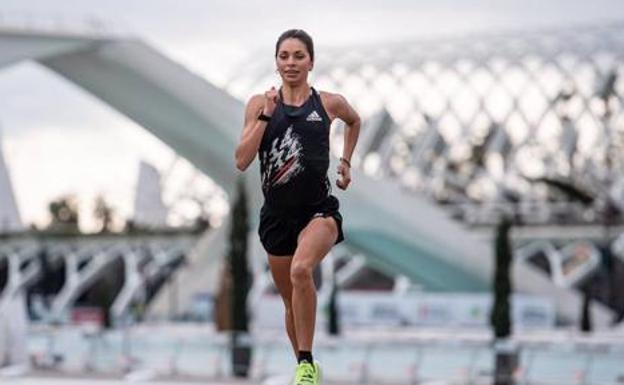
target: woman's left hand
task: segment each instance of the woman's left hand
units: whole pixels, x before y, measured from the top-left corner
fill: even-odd
[[[337,169],[337,174],[340,175],[340,178],[336,180],[336,184],[340,189],[345,190],[346,190],[349,185],[351,181],[350,167],[343,162],[341,161],[338,166]]]

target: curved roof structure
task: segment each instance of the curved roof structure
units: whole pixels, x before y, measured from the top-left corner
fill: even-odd
[[[233,155],[242,122],[243,105],[239,100],[169,59],[141,41],[131,39],[66,35],[58,35],[33,31],[0,31],[0,64],[6,65],[27,59],[35,60],[53,70],[135,121],[158,137],[212,178],[228,192],[233,190],[237,173],[234,167]],[[346,192],[337,192],[345,215],[345,229],[350,247],[363,251],[373,263],[387,271],[403,274],[426,283],[428,287],[438,290],[482,291],[489,289],[493,260],[491,245],[476,238],[444,211],[423,197],[408,190],[393,178],[375,178],[354,169],[354,185]],[[516,264],[514,271],[515,287],[522,291],[552,297],[559,315],[565,321],[576,322],[582,299],[576,292],[556,286],[549,279],[526,264]],[[253,168],[248,171],[255,210],[260,202],[259,171]],[[599,305],[593,305],[596,325],[607,325],[611,319],[610,311]]]

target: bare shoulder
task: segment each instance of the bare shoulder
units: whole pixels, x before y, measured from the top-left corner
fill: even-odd
[[[249,107],[253,107],[261,105],[264,103],[264,95],[260,94],[255,94],[251,96],[247,103],[248,108]]]
[[[264,96],[258,94],[252,96],[248,101],[245,108],[244,117],[244,127],[246,127],[253,122],[258,115],[263,106],[263,100]]]
[[[336,117],[348,124],[353,124],[359,121],[359,115],[348,102],[345,97],[337,93],[321,92],[321,100],[332,122]]]
[[[332,121],[336,117],[343,106],[347,103],[345,98],[341,94],[328,92],[324,91],[319,91],[320,97],[324,107]]]
[[[258,115],[259,111],[263,108],[264,100],[264,95],[256,94],[251,97],[248,101],[245,110],[245,122],[251,121],[251,120]]]
[[[334,108],[346,102],[346,100],[341,94],[328,92],[326,91],[319,91],[321,99],[323,103],[326,107],[332,107]]]

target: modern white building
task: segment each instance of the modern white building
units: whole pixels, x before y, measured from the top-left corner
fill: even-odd
[[[248,71],[251,80],[246,84],[231,84],[230,92],[216,87],[141,41],[131,38],[84,33],[65,33],[31,30],[0,29],[0,68],[24,60],[34,60],[79,86],[148,130],[224,188],[229,193],[233,192],[238,174],[232,159],[242,123],[243,103],[231,94],[241,95],[261,86],[266,67]],[[406,187],[405,181],[393,175],[371,174],[363,167],[352,170],[356,183],[346,192],[337,191],[345,218],[346,247],[367,257],[367,263],[391,274],[402,274],[432,291],[484,292],[490,290],[493,267],[493,247],[490,240],[477,236],[425,195]],[[407,57],[414,62],[394,63],[391,49],[374,57],[375,63],[366,63],[366,50],[344,60],[321,63],[317,67],[318,77],[329,74],[338,82],[343,78],[355,84],[333,84],[339,89],[354,93],[369,89],[376,79],[381,81],[396,73],[408,79],[411,66],[418,66],[423,58],[417,55]],[[536,294],[552,299],[558,318],[565,323],[578,323],[582,298],[576,290],[555,284],[551,279],[531,265],[518,261],[513,267],[514,286],[519,292]],[[179,272],[180,294],[187,297],[197,290],[214,291],[219,271],[217,262],[223,254],[227,225],[209,234],[208,244],[186,270]],[[387,140],[397,135],[396,128],[386,127],[388,132],[363,132],[363,147],[377,154],[369,163],[387,164],[393,162],[394,142]],[[455,51],[440,49],[432,52],[430,60],[436,68],[460,57],[485,65],[493,50],[474,40],[474,50]],[[258,164],[247,172],[247,184],[252,196],[252,212],[257,212],[261,199]],[[592,308],[595,324],[601,328],[610,324],[612,312],[596,302]],[[443,116],[431,117],[423,106],[422,121],[433,120],[452,129],[453,123]],[[404,116],[399,125],[410,125],[409,114],[417,105],[411,103],[405,111],[390,110],[391,114]],[[255,241],[252,256],[259,272],[265,256]],[[514,58],[515,37],[510,37],[504,52]],[[549,56],[546,44],[530,54]],[[408,50],[411,43],[391,47],[394,51]],[[353,80],[349,73],[362,73],[363,81]],[[459,128],[466,131],[471,125],[468,118]],[[390,92],[377,100],[392,98],[396,93]],[[624,45],[615,44],[613,49],[624,52]],[[363,165],[369,154],[359,154]],[[481,96],[476,99],[487,104],[489,99]],[[409,168],[402,168],[406,175],[411,175]],[[495,104],[487,108],[498,112]],[[460,67],[456,76],[464,76]],[[374,104],[376,100],[360,102]],[[332,169],[337,165],[333,158]],[[397,92],[406,92],[399,87]]]

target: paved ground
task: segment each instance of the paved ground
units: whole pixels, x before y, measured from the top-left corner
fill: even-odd
[[[10,379],[1,379],[2,384],[29,385],[126,385],[133,382],[121,380],[88,379],[74,379],[60,378],[48,379],[44,378],[24,377],[26,378]],[[200,383],[206,385],[255,385],[254,383],[246,382],[235,382],[231,381],[227,382],[214,382],[196,381],[160,381],[140,382],[148,385],[148,383],[162,385],[178,385],[195,384]]]
[[[270,378],[260,382],[253,382],[230,379],[219,381],[203,379],[177,378],[152,380],[148,381],[137,379],[133,381],[126,379],[82,378],[52,377],[26,376],[17,378],[0,378],[0,383],[10,385],[126,385],[130,383],[138,383],[160,385],[192,385],[196,384],[211,385],[287,385],[289,382],[289,378],[283,377]],[[354,385],[352,384],[347,384],[329,383],[325,382],[324,385]]]

